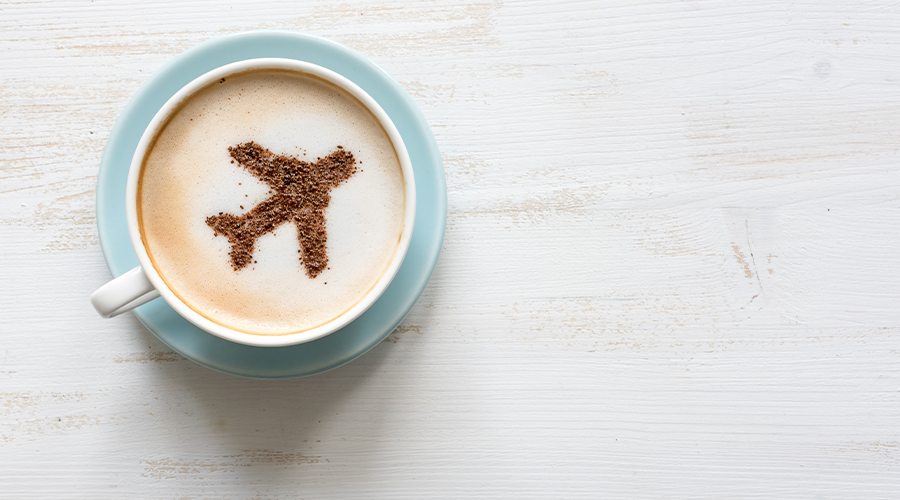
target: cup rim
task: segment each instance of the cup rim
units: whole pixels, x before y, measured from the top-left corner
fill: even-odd
[[[204,331],[230,341],[246,345],[262,347],[281,347],[309,342],[321,338],[342,328],[357,318],[375,303],[391,282],[402,264],[410,244],[415,219],[416,205],[414,173],[408,151],[399,132],[393,122],[377,101],[351,80],[327,68],[305,61],[282,58],[253,58],[222,65],[194,79],[173,95],[157,112],[145,129],[135,150],[129,170],[126,187],[126,218],[131,242],[144,273],[165,301],[180,315]],[[208,319],[183,302],[168,286],[153,265],[142,239],[137,214],[137,189],[144,158],[148,147],[171,114],[179,109],[180,103],[211,83],[234,74],[256,69],[263,70],[277,69],[295,71],[323,79],[345,90],[362,103],[379,121],[394,146],[403,174],[405,202],[402,231],[399,244],[388,267],[373,287],[353,306],[342,314],[321,325],[294,333],[280,334],[252,334],[232,329]]]

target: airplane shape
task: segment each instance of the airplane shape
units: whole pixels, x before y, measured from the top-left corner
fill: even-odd
[[[331,200],[330,192],[357,172],[354,155],[340,146],[327,156],[311,163],[286,155],[277,155],[250,140],[228,149],[232,159],[257,178],[271,187],[271,196],[241,216],[225,213],[207,217],[206,224],[214,230],[215,236],[222,235],[228,238],[231,245],[230,260],[235,271],[241,270],[254,261],[252,256],[257,239],[287,222],[293,222],[297,228],[303,264],[309,278],[315,278],[326,268],[328,261],[326,247],[327,237],[325,211]]]

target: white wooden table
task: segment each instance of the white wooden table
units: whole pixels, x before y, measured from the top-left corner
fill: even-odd
[[[896,2],[633,1],[335,2],[85,2],[0,2],[0,498],[624,498],[896,499],[900,497],[900,9]],[[429,286],[404,323],[379,346],[348,366],[312,378],[275,382],[240,379],[208,370],[170,351],[130,315],[103,321],[91,308],[87,296],[109,278],[94,225],[96,177],[106,138],[128,99],[153,72],[176,54],[216,35],[256,29],[289,29],[328,37],[365,53],[403,84],[426,114],[442,151],[449,190],[449,219],[443,251]]]

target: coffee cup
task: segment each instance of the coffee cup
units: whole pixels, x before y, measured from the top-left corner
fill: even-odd
[[[412,237],[416,200],[412,166],[402,138],[386,112],[357,84],[326,68],[299,60],[267,58],[240,61],[216,68],[187,84],[166,102],[145,129],[131,162],[125,195],[127,228],[140,266],[110,281],[91,296],[91,302],[103,317],[114,317],[161,296],[182,317],[209,333],[237,343],[265,347],[287,346],[312,341],[334,332],[356,319],[380,297],[400,268]]]

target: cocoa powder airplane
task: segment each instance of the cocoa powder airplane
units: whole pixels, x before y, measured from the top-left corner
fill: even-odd
[[[300,246],[301,260],[309,277],[314,278],[326,269],[328,260],[326,246],[327,237],[325,211],[330,202],[330,192],[357,172],[354,155],[339,145],[335,151],[313,163],[307,162],[291,156],[275,154],[252,141],[229,148],[230,155],[240,166],[271,187],[272,195],[247,212],[240,216],[227,213],[207,217],[206,222],[218,235],[227,237],[231,245],[231,264],[235,271],[241,270],[251,263],[256,240],[291,220],[297,227]]]

